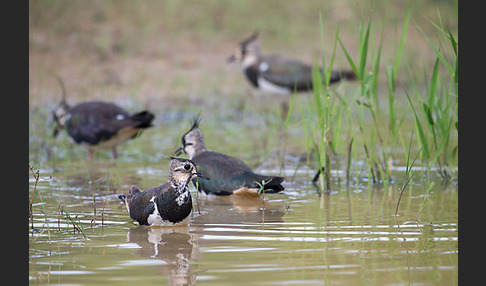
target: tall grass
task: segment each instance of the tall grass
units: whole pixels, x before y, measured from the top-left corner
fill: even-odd
[[[445,31],[441,24],[438,25],[433,23],[442,36],[437,38],[438,44],[435,44],[423,31],[418,25],[418,27],[436,54],[436,58],[426,95],[424,95],[416,91],[412,97],[407,93],[407,97],[414,113],[415,125],[417,131],[419,132],[418,143],[424,146],[424,151],[421,158],[429,169],[436,165],[439,169],[439,173],[444,180],[449,180],[456,175],[457,157],[457,142],[454,137],[454,134],[457,139],[458,123],[458,43],[450,31]],[[413,99],[420,108],[418,112],[411,101],[413,101]],[[447,72],[446,74],[441,74],[440,66],[444,67]],[[443,44],[444,38],[449,45]]]
[[[452,33],[440,24],[433,24],[439,32],[438,39],[431,39],[418,27],[436,54],[434,66],[424,66],[425,90],[419,86],[417,75],[413,74],[411,82],[403,89],[397,89],[397,80],[407,69],[400,68],[409,29],[411,4],[408,5],[402,25],[401,33],[392,59],[386,62],[382,59],[383,39],[383,30],[387,23],[383,21],[378,34],[374,30],[372,12],[368,16],[363,12],[359,33],[357,60],[340,39],[338,27],[335,36],[334,46],[329,66],[324,59],[324,48],[322,47],[322,63],[323,75],[319,71],[317,61],[314,65],[313,76],[314,91],[312,100],[307,108],[301,108],[302,120],[305,133],[308,158],[316,161],[319,172],[323,171],[324,177],[320,186],[330,192],[331,158],[346,157],[346,179],[348,186],[352,177],[349,173],[354,162],[365,161],[367,168],[368,184],[382,184],[386,189],[393,181],[393,163],[398,161],[410,163],[410,149],[419,150],[420,162],[428,178],[431,170],[437,170],[443,180],[455,179],[457,163],[457,128],[458,124],[457,101],[458,96],[457,87],[457,54],[458,44]],[[354,94],[346,94],[347,89],[341,88],[341,93],[329,85],[329,74],[332,69],[336,48],[337,42],[358,79],[359,85]],[[406,144],[404,138],[409,137],[411,131],[408,126],[412,126],[416,134],[416,145]],[[409,107],[399,115],[396,110],[404,110],[402,104],[405,97]],[[378,88],[382,76],[386,77],[385,93],[382,87]],[[323,27],[321,18],[321,41]],[[386,101],[387,105],[379,104]],[[401,154],[405,155],[400,159]]]
[[[320,180],[321,188],[329,192],[331,191],[331,158],[338,145],[342,123],[342,118],[343,106],[339,100],[332,92],[329,88],[331,74],[333,66],[336,47],[336,40],[333,49],[330,64],[326,65],[324,50],[324,40],[323,31],[322,14],[320,14],[320,21],[322,61],[322,74],[317,61],[313,66],[312,74],[313,86],[313,98],[306,110],[302,109],[302,116],[305,133],[307,152],[308,159],[313,155],[317,162],[318,168],[318,172],[312,181],[317,182],[320,173],[323,173],[324,180]],[[335,35],[337,39],[339,32],[338,28]],[[310,120],[316,120],[314,125]],[[316,135],[318,135],[315,141]]]

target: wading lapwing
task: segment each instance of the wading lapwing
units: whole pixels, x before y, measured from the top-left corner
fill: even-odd
[[[228,62],[239,61],[244,74],[252,86],[261,90],[277,94],[291,94],[295,92],[301,92],[313,90],[312,75],[312,66],[295,59],[284,57],[280,55],[262,55],[260,45],[258,38],[258,32],[254,32],[250,37],[241,42],[235,53],[227,59]],[[330,84],[336,83],[344,79],[351,80],[357,79],[353,71],[344,71],[332,71],[330,78]]]
[[[55,126],[52,134],[55,138],[64,128],[76,144],[86,145],[88,151],[90,161],[93,157],[93,153],[95,149],[111,149],[114,160],[118,157],[116,147],[130,139],[136,138],[142,130],[151,127],[154,116],[150,111],[143,111],[132,114],[117,105],[113,103],[101,101],[90,101],[71,106],[66,102],[66,91],[62,80],[59,76],[55,74],[62,88],[62,97],[61,101],[52,112]]]
[[[247,194],[257,194],[262,184],[266,193],[273,193],[282,191],[284,188],[281,183],[284,181],[284,177],[262,175],[254,173],[251,168],[242,161],[234,157],[216,152],[208,151],[205,146],[203,134],[199,128],[200,117],[196,117],[192,123],[191,129],[182,136],[182,146],[175,151],[175,155],[180,155],[183,151],[197,165],[198,170],[210,177],[212,180],[199,179],[197,186],[199,191],[203,191],[207,194],[211,193],[216,195]]]
[[[53,112],[53,117],[56,125],[53,134],[54,138],[64,128],[76,144],[86,145],[89,153],[89,159],[92,160],[94,149],[111,149],[113,158],[117,158],[117,152],[116,147],[128,140],[136,137],[142,130],[152,126],[152,122],[154,115],[148,111],[143,111],[132,114],[113,103],[100,101],[92,101],[81,103],[71,107],[63,100]]]
[[[187,225],[192,208],[192,200],[188,185],[191,180],[200,177],[209,180],[209,178],[198,172],[195,163],[188,159],[176,158],[172,157],[170,162],[169,179],[165,184],[142,191],[135,186],[131,187],[128,194],[119,196],[125,203],[130,216],[134,220],[138,221],[139,225],[162,226]]]

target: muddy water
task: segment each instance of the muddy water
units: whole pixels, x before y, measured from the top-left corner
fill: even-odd
[[[458,236],[457,187],[452,183],[444,185],[437,179],[429,195],[430,200],[415,223],[410,222],[415,219],[424,201],[425,182],[415,179],[403,196],[398,217],[394,216],[398,193],[395,187],[385,188],[354,182],[348,187],[343,183],[333,183],[331,194],[325,194],[308,181],[313,171],[287,164],[284,173],[296,175],[285,183],[285,192],[278,194],[267,194],[263,197],[215,197],[198,194],[189,227],[155,228],[137,226],[129,218],[117,195],[126,192],[132,183],[144,189],[166,181],[166,161],[159,159],[160,163],[146,162],[142,165],[126,161],[114,162],[102,160],[92,163],[68,164],[61,169],[41,169],[41,178],[37,186],[37,195],[33,208],[34,217],[33,224],[29,223],[29,277],[31,284],[80,285],[196,285],[441,285],[456,285],[458,277]],[[256,169],[262,172],[279,174],[277,169]],[[30,179],[30,198],[36,181]],[[400,181],[400,169],[394,173],[395,180]]]

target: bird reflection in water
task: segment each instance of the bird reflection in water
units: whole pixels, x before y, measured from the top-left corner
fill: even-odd
[[[231,225],[238,224],[254,223],[258,224],[283,222],[286,206],[276,206],[259,196],[240,196],[236,195],[226,196],[200,195],[199,194],[198,202],[201,213],[194,209],[189,226],[163,227],[154,227],[140,226],[131,228],[127,234],[127,241],[138,244],[140,248],[134,249],[134,254],[147,258],[164,260],[167,264],[160,266],[163,274],[168,276],[169,285],[195,285],[198,270],[191,267],[190,262],[200,258],[199,248],[203,246],[207,247],[220,242],[203,240],[206,226],[214,223]]]
[[[154,227],[138,226],[140,227],[131,228],[127,234],[127,241],[138,244],[141,247],[133,250],[135,254],[146,258],[159,259],[165,261],[168,265],[162,265],[162,272],[168,276],[169,285],[194,285],[196,275],[192,274],[190,270],[189,263],[193,253],[192,237],[187,226],[169,227]]]
[[[244,223],[260,223],[283,222],[283,217],[288,206],[277,206],[271,203],[265,198],[263,198],[259,195],[235,195],[223,196],[205,195],[199,192],[198,204],[202,214],[195,217],[191,226],[201,226],[208,223],[233,224]]]

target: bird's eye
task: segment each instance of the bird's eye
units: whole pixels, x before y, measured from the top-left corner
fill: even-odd
[[[190,164],[185,164],[184,167],[185,170],[190,170],[191,167]]]
[[[185,140],[185,137],[186,136],[182,137],[182,146],[194,145],[192,143],[188,142]]]

